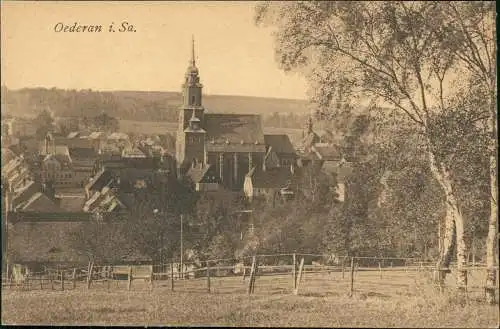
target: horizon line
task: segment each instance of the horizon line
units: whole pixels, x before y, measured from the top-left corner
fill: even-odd
[[[68,91],[81,91],[90,90],[96,92],[133,92],[156,93],[177,93],[182,94],[182,91],[161,90],[129,89],[104,89],[82,88],[65,88],[53,86],[49,87],[45,86],[31,86],[16,88],[9,88],[6,84],[2,84],[2,90],[5,86],[5,88],[10,91],[19,91],[25,89],[56,89]],[[208,93],[203,93],[202,96],[216,96],[237,97],[260,98],[274,99],[281,100],[292,100],[309,102],[308,97],[302,98],[279,97],[252,95],[236,94],[216,93],[218,94]]]

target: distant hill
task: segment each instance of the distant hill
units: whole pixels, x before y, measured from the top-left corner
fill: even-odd
[[[301,114],[308,113],[308,100],[287,99],[275,98],[246,96],[228,95],[205,95],[203,97],[203,103],[207,111],[230,113],[246,113],[265,114],[274,112],[283,113],[294,113]],[[182,94],[179,92],[157,92],[135,91],[112,91],[115,95],[127,98],[133,98],[154,101],[163,101],[172,106],[177,107],[181,106]]]
[[[180,92],[117,91],[67,90],[53,88],[49,89],[43,88],[26,88],[18,90],[10,90],[2,87],[2,110],[10,114],[31,116],[46,108],[50,108],[56,116],[94,116],[104,111],[109,115],[128,120],[146,120],[177,121],[178,108],[181,104],[182,97]],[[304,114],[308,112],[308,102],[304,100],[299,100],[242,96],[204,95],[203,103],[208,112],[270,114],[274,112],[283,113]]]

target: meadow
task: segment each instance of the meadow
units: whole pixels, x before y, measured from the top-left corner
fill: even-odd
[[[135,280],[130,291],[125,290],[126,282],[96,283],[88,291],[83,284],[72,290],[59,291],[43,290],[21,291],[14,289],[4,289],[2,295],[2,324],[112,325],[132,325],[149,326],[153,325],[242,326],[335,327],[435,327],[488,328],[499,327],[499,306],[484,306],[479,293],[471,294],[468,299],[458,296],[452,286],[445,293],[438,293],[428,282],[428,275],[422,272],[386,271],[381,274],[377,271],[360,272],[355,273],[354,296],[348,297],[350,279],[347,272],[343,279],[340,273],[306,273],[300,285],[299,295],[292,294],[292,280],[290,275],[262,276],[257,278],[255,294],[246,294],[247,281],[240,277],[211,277],[211,293],[207,293],[206,278],[175,281],[175,290],[171,291],[170,280],[155,281],[152,291],[144,281]],[[473,276],[471,281],[479,280],[480,275]]]

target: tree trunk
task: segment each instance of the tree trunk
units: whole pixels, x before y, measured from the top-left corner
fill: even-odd
[[[445,274],[450,272],[449,269],[454,240],[455,240],[457,249],[457,285],[460,290],[464,289],[467,285],[467,272],[466,268],[467,262],[467,249],[464,237],[464,220],[452,187],[451,177],[449,171],[443,163],[439,165],[436,163],[434,154],[429,150],[430,169],[433,175],[445,192],[446,212],[444,237],[443,244],[443,249],[438,261],[437,265],[439,272],[437,279],[440,285],[444,284]]]
[[[446,274],[450,272],[448,268],[451,262],[452,255],[455,243],[456,238],[455,233],[455,223],[452,210],[450,206],[446,203],[445,227],[444,230],[444,234],[442,240],[442,247],[436,266],[438,270],[437,277],[435,278],[440,287],[443,287],[445,282]]]
[[[488,232],[486,244],[486,264],[487,268],[486,277],[486,285],[485,289],[486,297],[486,301],[491,304],[495,303],[496,271],[497,256],[495,254],[498,236],[498,228],[497,224],[498,214],[498,208],[497,204],[498,196],[498,189],[497,184],[498,180],[497,173],[497,152],[496,115],[496,109],[495,102],[493,99],[491,106],[491,112],[489,120],[489,129],[491,133],[490,148],[490,200],[490,215],[488,223]]]

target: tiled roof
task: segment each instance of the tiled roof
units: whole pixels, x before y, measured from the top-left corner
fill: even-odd
[[[55,153],[54,151],[54,147],[50,146],[49,147],[49,154],[53,153],[58,154],[69,155],[69,150],[67,146],[65,145],[56,145],[55,148]],[[45,149],[45,144],[44,142],[40,142],[39,146],[39,150],[41,155],[46,155],[47,153]]]
[[[104,132],[93,132],[87,137],[91,139],[96,139],[103,138],[105,136]]]
[[[120,132],[112,132],[107,138],[107,139],[116,140],[128,140],[129,138],[129,137],[126,133]]]
[[[65,143],[69,148],[93,148],[95,141],[90,139],[84,138],[75,138],[71,139],[67,139]]]
[[[261,117],[257,115],[225,114],[217,114],[209,113],[204,116],[207,147],[211,144],[220,145],[228,145],[227,143],[236,149],[245,145],[263,145],[265,144],[261,121]]]
[[[57,154],[53,156],[57,159],[57,161],[63,165],[66,164],[66,165],[70,165],[72,162],[72,160],[70,156],[66,154]]]
[[[315,144],[311,149],[318,154],[318,158],[322,160],[340,160],[342,156],[340,148],[334,145],[321,145]]]
[[[41,190],[41,184],[33,181],[31,181],[23,187],[17,191],[15,195],[13,200],[11,200],[14,208],[18,207],[21,203],[25,202],[31,198],[36,192],[40,192]]]
[[[79,137],[80,133],[79,131],[72,131],[74,132],[70,132],[67,137],[69,139],[70,139],[74,138]]]
[[[249,152],[256,153],[265,153],[266,149],[264,144],[257,144],[259,145],[253,144],[214,144],[210,143],[206,143],[206,148],[207,152],[230,152],[228,153],[237,152],[241,152],[245,153]]]
[[[137,148],[132,148],[134,149],[124,149],[122,152],[122,157],[138,157],[143,158],[147,156],[141,150]]]
[[[263,171],[257,171],[254,167],[247,175],[247,177],[251,178],[253,188],[282,188],[293,182],[297,175],[292,174],[290,168],[283,167],[281,168],[274,168],[269,170]]]
[[[21,211],[44,212],[56,212],[61,211],[57,204],[47,196],[41,192],[37,192],[31,196],[26,203],[20,205]]]
[[[319,160],[318,154],[316,152],[308,151],[300,151],[300,149],[297,153],[299,159],[308,160]]]
[[[268,168],[279,167],[280,165],[280,160],[275,152],[274,153],[272,147],[270,147],[267,152],[264,159],[265,165]]]
[[[79,212],[83,211],[83,207],[85,203],[85,197],[72,196],[70,197],[61,197],[59,200],[59,205],[62,211],[69,212]]]
[[[96,158],[98,157],[98,153],[92,148],[71,147],[70,147],[69,149],[69,153],[71,157],[78,158]]]
[[[273,151],[279,154],[286,154],[295,155],[296,153],[288,135],[284,134],[272,134],[267,135],[264,135],[265,143],[268,146],[272,147]]]
[[[15,157],[17,158],[13,158],[9,161],[3,162],[2,160],[2,176],[6,176],[10,174],[14,169],[21,165],[22,161],[19,158]]]
[[[19,144],[15,144],[13,145],[9,145],[8,149],[16,156],[19,156],[23,154],[24,152],[24,148]],[[3,163],[3,158],[2,161]]]
[[[103,169],[101,169],[91,180],[85,187],[86,190],[92,190],[99,191],[105,186],[109,184],[112,179],[112,176],[110,171]]]

